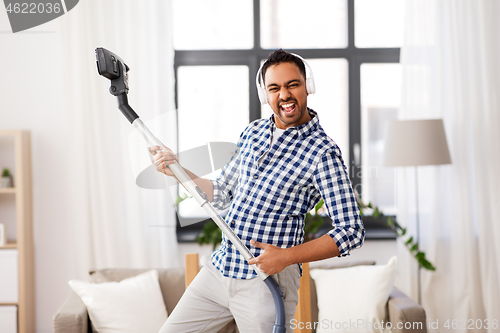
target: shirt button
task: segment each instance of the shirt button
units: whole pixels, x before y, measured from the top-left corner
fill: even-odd
[[[232,220],[231,225],[233,225],[234,227],[235,223],[234,220],[233,222]]]
[[[246,198],[245,198],[241,200],[243,201],[241,202],[246,202]]]
[[[253,177],[256,179],[259,177],[256,175]]]
[[[231,248],[231,244],[228,244],[228,248]]]

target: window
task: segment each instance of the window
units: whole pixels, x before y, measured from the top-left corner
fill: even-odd
[[[387,215],[395,214],[395,185],[395,168],[383,166],[384,138],[388,122],[397,119],[400,105],[401,89],[401,68],[399,64],[377,64],[367,63],[361,65],[361,94],[362,144],[363,148],[362,165],[362,178],[363,199],[367,202],[374,202]]]
[[[241,132],[249,124],[249,106],[248,87],[249,83],[248,70],[247,66],[180,66],[177,71],[177,102],[178,128],[179,152],[205,145],[209,142],[236,142]],[[187,200],[179,205],[178,214],[184,217],[200,221],[208,216],[195,200]],[[194,172],[201,177],[213,178],[219,173],[204,175]],[[179,191],[181,195],[188,194],[184,187],[180,186]],[[210,163],[209,159],[205,159],[205,163]],[[181,225],[193,223],[187,222]]]
[[[345,48],[348,46],[347,21],[347,4],[345,0],[311,0],[307,1],[299,0],[260,0],[260,29],[261,47],[264,49],[312,49]],[[303,24],[298,24],[298,22],[303,22]]]
[[[176,85],[176,102],[178,110],[179,152],[202,145],[209,141],[226,141],[235,143],[247,123],[263,117],[269,117],[272,112],[269,107],[260,105],[255,84],[255,75],[262,61],[275,49],[280,48],[299,54],[307,60],[313,71],[317,92],[308,98],[308,105],[317,111],[323,128],[337,143],[341,149],[353,186],[362,196],[378,205],[390,208],[393,198],[385,186],[384,177],[391,177],[391,173],[375,175],[362,171],[377,167],[382,123],[397,116],[398,102],[389,98],[380,103],[372,99],[378,92],[389,97],[398,93],[399,74],[397,67],[402,39],[403,10],[399,0],[314,0],[308,1],[288,0],[173,0]],[[177,229],[179,241],[192,241],[201,228],[201,222]],[[190,208],[179,208],[180,218],[199,220],[205,217],[204,211]]]
[[[174,34],[173,36],[174,48],[180,50],[216,50],[249,49],[253,48],[253,19],[252,0],[240,0],[236,1],[230,0],[174,0],[172,6],[174,13],[173,18]]]

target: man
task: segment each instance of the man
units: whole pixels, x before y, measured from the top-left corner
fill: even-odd
[[[248,264],[254,264],[267,275],[274,275],[283,292],[288,327],[293,317],[298,299],[297,292],[301,272],[300,263],[347,255],[352,250],[361,246],[364,239],[364,230],[357,205],[339,149],[333,140],[326,135],[319,122],[317,113],[307,107],[308,89],[305,63],[301,58],[280,49],[271,54],[258,73],[258,82],[274,114],[268,119],[260,119],[253,122],[243,131],[237,144],[238,150],[216,180],[202,179],[185,169],[188,174],[207,195],[216,209],[230,208],[225,220],[256,258],[246,261],[224,236],[221,246],[216,250],[192,283],[160,332],[216,332],[234,317],[241,332],[271,332],[275,318],[273,298],[265,285]],[[303,244],[303,229],[305,216],[323,198],[334,229],[317,239]],[[154,156],[156,168],[167,175],[174,176],[167,166],[178,160],[172,152],[159,152]],[[159,147],[152,147],[151,152],[156,151]]]

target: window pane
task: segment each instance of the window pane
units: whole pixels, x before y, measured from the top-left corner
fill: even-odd
[[[365,202],[371,202],[383,209],[385,213],[395,213],[395,172],[394,168],[383,166],[384,138],[388,122],[397,119],[400,106],[402,71],[400,64],[362,64],[361,69],[361,97],[362,119],[362,145],[363,149],[362,179],[362,195]]]
[[[248,94],[249,70],[247,66],[181,66],[178,70],[178,108],[179,152],[205,145],[209,142],[218,141],[236,143],[241,133],[249,123],[249,98]],[[180,214],[185,217],[196,217],[207,216],[204,210],[193,200],[187,200],[180,204]],[[197,174],[197,176],[208,178],[214,178],[220,170],[207,175]],[[206,163],[210,165],[211,160],[200,160],[200,163]],[[180,187],[181,196],[186,193],[184,188]]]
[[[401,47],[403,42],[404,20],[404,1],[400,0],[355,0],[355,43],[357,47],[365,48],[372,47]]]
[[[251,0],[240,0],[236,1],[228,0],[173,0],[173,40],[174,48],[180,50],[223,49],[249,49],[253,47],[253,6]]]
[[[273,49],[282,48],[286,49],[297,48],[343,48],[347,47],[347,9],[346,0],[311,0],[307,1],[297,0],[260,0],[261,28],[261,44],[263,49]]]
[[[321,125],[325,131],[337,144],[341,150],[347,167],[349,163],[349,152],[348,105],[348,62],[344,59],[306,59],[307,63],[311,66],[316,88],[316,94],[308,96],[308,106],[317,112]],[[270,117],[273,111],[267,103],[262,109],[262,117],[266,118]]]

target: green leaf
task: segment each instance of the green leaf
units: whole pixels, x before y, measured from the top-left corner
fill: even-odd
[[[212,221],[206,223],[203,227],[202,231],[196,238],[197,243],[200,245],[208,244],[212,244],[213,246],[213,250],[215,250],[216,246],[221,243],[222,239],[222,232],[216,224]]]
[[[12,177],[12,176],[9,169],[8,168],[4,168],[2,171],[2,177]]]
[[[178,196],[176,200],[175,205],[177,206],[183,201],[187,199],[192,198],[190,195],[188,198],[187,194],[184,194],[184,197]]]
[[[403,238],[407,233],[407,229],[402,227],[396,220],[389,216],[385,216],[381,210],[370,202],[366,206],[362,201],[357,194],[356,198],[360,211],[360,215],[363,216],[363,208],[369,208],[374,210],[372,216],[381,220],[393,230],[398,238]],[[418,250],[418,243],[413,244],[414,240],[411,235],[408,240],[404,242],[408,249],[413,255],[420,266],[426,269],[431,271],[435,271],[436,269],[425,257],[425,253]]]
[[[322,198],[319,203],[315,206],[315,212],[317,215],[318,210],[324,205],[324,202]]]
[[[415,243],[410,249],[411,252],[413,252],[417,250],[418,250],[418,243]]]
[[[422,252],[417,252],[419,253],[415,254],[415,259],[416,257],[419,261],[421,260],[425,260],[425,254]]]
[[[436,269],[431,263],[426,260],[425,261],[422,266],[426,269],[431,271],[435,271]]]

